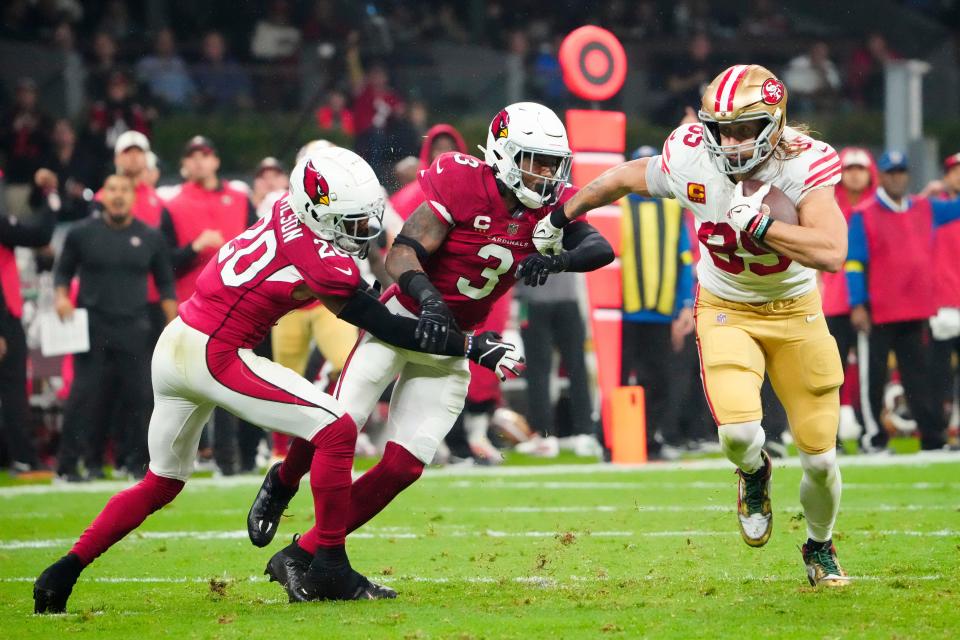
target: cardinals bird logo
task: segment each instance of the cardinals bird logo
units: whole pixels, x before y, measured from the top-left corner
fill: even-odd
[[[502,110],[494,118],[491,125],[491,131],[495,139],[506,138],[508,135],[509,115],[506,110]]]
[[[313,165],[312,161],[308,161],[304,169],[304,176],[303,180],[305,192],[313,203],[329,206],[330,202],[328,182]]]

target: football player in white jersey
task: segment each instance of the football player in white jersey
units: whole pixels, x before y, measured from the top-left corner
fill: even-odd
[[[760,389],[766,372],[786,409],[804,472],[799,490],[809,537],[802,551],[811,585],[843,586],[849,581],[837,560],[831,536],[840,501],[841,481],[835,450],[839,416],[839,389],[844,375],[836,343],[827,329],[816,284],[816,270],[835,272],[844,264],[847,248],[846,222],[834,199],[834,185],[839,181],[841,165],[834,148],[786,125],[787,92],[781,80],[759,65],[736,65],[721,72],[704,91],[698,122],[682,125],[667,138],[660,156],[623,163],[596,178],[537,228],[534,237],[541,252],[553,252],[566,224],[576,217],[632,193],[655,197],[674,197],[695,213],[698,238],[705,254],[698,265],[699,286],[695,311],[703,384],[725,454],[738,468],[738,521],[744,542],[756,548],[765,544],[773,531],[770,498],[771,461],[764,451]],[[798,209],[799,225],[773,220],[760,206],[771,184],[782,190]],[[750,179],[766,183],[755,194],[745,196],[742,181]]]

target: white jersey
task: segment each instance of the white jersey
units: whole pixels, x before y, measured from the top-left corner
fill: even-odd
[[[677,198],[684,207],[693,211],[702,253],[696,270],[700,286],[717,296],[731,301],[755,303],[802,296],[816,287],[816,271],[761,247],[724,221],[736,184],[718,169],[703,143],[701,124],[686,124],[676,129],[664,143],[662,155],[654,157],[647,171],[648,187],[652,196]],[[802,151],[788,160],[768,159],[751,178],[777,186],[796,206],[810,191],[838,184],[840,177],[840,159],[831,145],[804,136],[787,126],[783,135]]]

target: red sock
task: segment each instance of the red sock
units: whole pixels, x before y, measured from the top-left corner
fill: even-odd
[[[421,475],[425,465],[400,445],[392,441],[387,444],[383,457],[380,462],[360,477],[351,488],[349,515],[346,525],[346,534],[352,532],[367,522],[386,507],[397,495],[416,481]],[[316,528],[312,528],[300,537],[297,545],[314,555],[318,546],[322,546]]]
[[[278,470],[279,479],[287,487],[293,489],[299,486],[300,479],[310,470],[315,450],[314,445],[301,438],[291,438],[287,453]]]
[[[318,545],[325,547],[339,546],[345,544],[346,526],[350,501],[352,478],[351,473],[357,435],[356,424],[348,414],[344,414],[338,419],[321,430],[312,440],[315,450],[310,470],[311,474],[310,484],[314,499]]]
[[[148,471],[144,479],[135,485],[113,496],[93,522],[86,529],[72,548],[70,553],[76,554],[86,566],[110,547],[140,525],[148,516],[174,499],[184,486],[184,482],[159,476]]]
[[[286,434],[276,432],[272,432],[272,452],[274,456],[286,456],[290,445],[291,437]]]

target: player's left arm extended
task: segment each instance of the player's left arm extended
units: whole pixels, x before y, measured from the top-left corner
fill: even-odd
[[[615,257],[614,250],[607,240],[591,225],[583,220],[567,227],[562,240],[563,251],[556,255],[533,254],[523,259],[517,267],[516,276],[529,286],[536,286],[544,284],[550,274],[566,271],[573,272],[584,272],[596,270],[612,262]]]
[[[763,238],[763,243],[778,253],[806,266],[823,271],[836,272],[843,268],[847,253],[847,242],[848,238],[846,221],[835,199],[833,187],[826,187],[809,192],[798,205],[799,226],[777,221],[772,222]]]
[[[341,319],[370,333],[379,340],[400,348],[444,355],[466,357],[496,373],[504,381],[508,372],[519,376],[524,362],[515,345],[505,342],[499,334],[489,331],[478,334],[464,334],[455,327],[451,328],[448,338],[440,351],[430,351],[424,348],[418,335],[418,320],[391,313],[375,296],[371,288],[357,289],[355,294],[348,298],[325,295],[316,295],[328,309]]]

